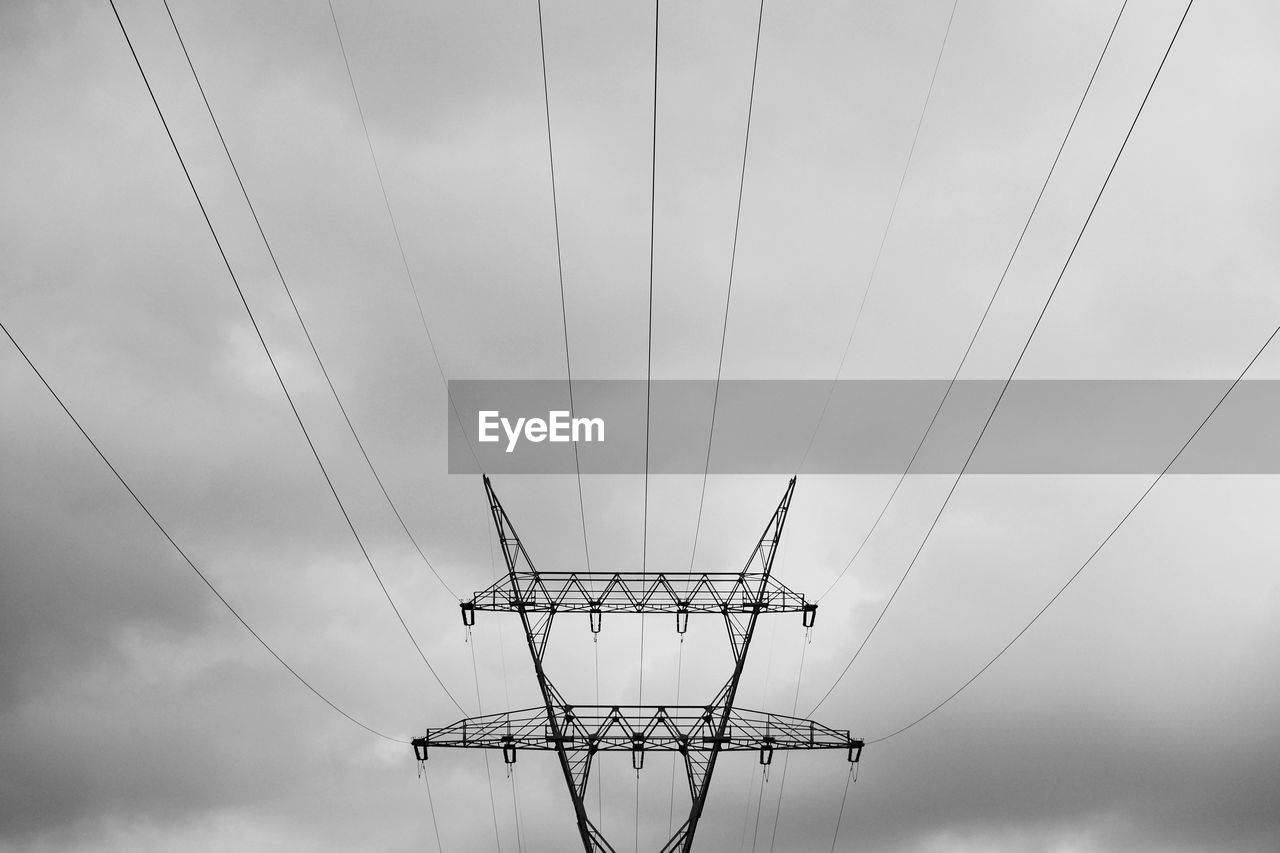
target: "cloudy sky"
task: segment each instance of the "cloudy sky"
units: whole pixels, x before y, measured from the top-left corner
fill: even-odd
[[[106,2],[10,0],[0,10],[0,319],[158,519],[248,622],[315,687],[361,722],[401,739],[461,717],[415,653],[363,559],[281,393]],[[494,577],[493,540],[478,477],[447,474],[445,389],[441,380],[565,377],[536,3],[334,3],[370,133],[440,364],[436,369],[390,223],[325,1],[172,2],[173,12],[266,232],[350,417],[408,526],[450,588],[467,595]],[[0,850],[437,850],[436,829],[409,747],[371,737],[306,692],[229,615],[133,503],[6,339],[0,342]],[[1260,475],[1168,477],[1039,623],[974,685],[920,726],[868,749],[844,809],[838,850],[1275,850],[1280,844],[1280,689],[1279,482]],[[1280,43],[1280,9],[1265,0],[1224,0],[1195,6],[1018,374],[1028,378],[1234,378],[1280,320]],[[729,379],[833,379],[841,362],[915,131],[951,8],[950,2],[766,4],[723,369]],[[1007,260],[1120,6],[1117,2],[959,2],[908,174],[842,378],[950,378]],[[951,693],[1008,641],[1091,552],[1151,481],[1139,476],[967,476],[874,637],[815,717],[870,740],[901,728]],[[575,378],[645,377],[654,17],[646,5],[549,0],[543,4],[567,317]],[[242,288],[357,530],[426,655],[469,715],[537,704],[528,656],[512,617],[482,613],[469,640],[452,596],[422,563],[363,463],[277,280],[159,0],[119,0],[120,12]],[[714,378],[733,240],[757,7],[714,1],[663,4],[660,28],[652,355],[655,378]],[[1007,377],[1084,220],[1182,13],[1182,3],[1132,0],[1066,150],[963,376]],[[805,714],[832,685],[907,566],[952,481],[912,475],[849,574],[824,598],[811,645],[794,615],[762,622],[743,685],[742,705]],[[551,756],[523,754],[512,776],[477,751],[436,752],[428,768],[441,848],[450,851],[573,849],[571,810]],[[810,752],[762,780],[750,754],[722,761],[699,838],[703,851],[830,850],[848,769],[840,754]],[[885,502],[892,476],[801,476],[775,570],[788,586],[815,596],[833,582]],[[575,701],[635,701],[641,672],[638,619],[616,617],[593,646],[586,625],[567,618],[552,639],[552,676]],[[507,476],[495,484],[538,566],[584,567],[578,495],[572,476]],[[694,623],[682,647],[665,618],[649,619],[643,663],[646,700],[708,700],[730,665],[721,625]],[[671,762],[652,758],[638,781],[625,756],[604,764],[593,809],[619,850],[658,848],[669,826]],[[738,568],[786,485],[783,477],[713,476],[707,485],[696,567]],[[584,513],[593,569],[639,568],[644,486],[641,476],[584,477]],[[702,479],[665,475],[649,481],[648,567],[688,567]],[[1280,378],[1280,352],[1266,351],[1249,376]]]

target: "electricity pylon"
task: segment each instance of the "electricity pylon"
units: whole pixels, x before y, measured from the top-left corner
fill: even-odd
[[[800,612],[805,628],[813,626],[817,606],[772,578],[772,566],[795,484],[794,476],[745,567],[739,572],[668,573],[541,572],[534,567],[486,475],[484,482],[507,568],[507,576],[461,605],[464,624],[473,626],[477,610],[519,613],[543,701],[542,707],[465,719],[443,728],[431,729],[412,742],[418,761],[426,761],[431,747],[496,749],[512,765],[520,748],[556,752],[573,805],[578,829],[585,853],[617,853],[587,816],[585,801],[592,763],[599,752],[630,752],[635,770],[641,769],[646,751],[678,752],[683,757],[691,799],[688,817],[659,853],[690,853],[719,755],[725,751],[758,751],[760,764],[770,765],[775,749],[842,749],[851,763],[859,761],[864,741],[806,719],[736,708],[734,702],[757,620],[762,613]],[[592,632],[599,632],[604,613],[674,613],[678,632],[685,632],[689,614],[719,613],[724,618],[734,661],[732,676],[707,704],[688,706],[575,705],[567,702],[545,674],[543,661],[552,624],[557,613],[588,613]]]

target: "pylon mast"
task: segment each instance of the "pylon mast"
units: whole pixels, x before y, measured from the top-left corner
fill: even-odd
[[[864,742],[810,720],[737,708],[734,703],[758,618],[764,612],[800,612],[805,628],[813,626],[817,606],[772,578],[772,565],[796,482],[794,476],[742,571],[717,573],[539,572],[530,559],[486,475],[484,483],[507,568],[507,576],[461,605],[464,624],[474,625],[477,610],[519,613],[543,701],[542,707],[465,719],[412,740],[418,761],[427,761],[430,747],[499,749],[508,764],[515,762],[518,749],[555,751],[574,807],[577,828],[585,853],[616,853],[588,817],[585,802],[588,781],[596,753],[627,751],[638,772],[648,751],[679,752],[684,761],[691,799],[689,816],[661,849],[661,853],[690,852],[718,758],[722,751],[758,751],[760,763],[768,765],[777,749],[843,749],[849,762],[858,762]],[[555,615],[588,612],[592,632],[599,632],[604,613],[675,613],[677,632],[684,633],[689,614],[719,613],[725,621],[734,663],[733,674],[708,704],[693,706],[575,705],[566,701],[547,676],[542,663]]]

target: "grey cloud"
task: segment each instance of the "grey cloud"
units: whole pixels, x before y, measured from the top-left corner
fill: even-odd
[[[107,6],[66,1],[0,9],[0,316],[162,520],[243,613],[316,686],[362,720],[399,737],[458,718],[399,631],[304,446],[192,201]],[[368,739],[290,680],[216,604],[129,502],[10,348],[0,363],[0,850],[432,849],[434,832],[407,747]],[[913,732],[871,749],[851,796],[839,846],[884,851],[960,849],[1275,849],[1276,551],[1270,478],[1221,477],[1166,482],[1045,620],[969,691]],[[464,595],[489,583],[492,563],[480,484],[445,473],[446,400],[394,245],[324,3],[174,4],[174,9],[267,231],[356,425],[411,527],[450,584]],[[1198,5],[1023,366],[1028,378],[1219,378],[1233,375],[1275,321],[1276,115],[1275,9],[1264,3]],[[411,268],[448,378],[560,378],[564,368],[534,9],[530,4],[387,4],[336,4]],[[725,364],[726,377],[830,379],[839,363],[907,150],[949,4],[767,5]],[[843,378],[949,377],[1000,272],[1117,5],[991,4],[961,2],[929,115]],[[986,477],[967,481],[867,652],[816,716],[865,736],[884,734],[940,700],[1027,620],[1146,485],[1136,478]],[[636,379],[646,369],[651,10],[545,2],[567,307],[575,376]],[[158,3],[129,0],[123,14],[232,262],[345,501],[407,620],[461,702],[473,711],[472,652],[486,711],[536,704],[516,624],[492,616],[464,634],[454,601],[418,564],[346,434],[252,227]],[[658,378],[713,377],[727,278],[755,19],[749,6],[664,3],[659,114],[653,361]],[[1048,291],[1176,19],[1167,4],[1135,1],[965,376],[1004,376]],[[803,714],[842,668],[907,563],[948,483],[914,476],[849,575],[826,599],[806,659],[799,708]],[[837,576],[893,484],[885,477],[805,477],[800,484],[777,569],[790,586],[817,595]],[[497,486],[539,566],[584,565],[574,479],[510,476]],[[743,560],[783,486],[776,477],[711,477],[698,540],[698,567],[731,567]],[[637,690],[639,623],[619,618],[593,643],[571,619],[553,639],[554,674],[574,697],[594,697],[597,650],[602,701]],[[479,754],[433,756],[428,769],[445,850],[494,850],[488,780]],[[829,850],[845,769],[838,756],[796,755],[788,778],[778,849]],[[593,567],[636,568],[641,544],[642,478],[602,475],[582,482]],[[682,660],[682,698],[699,696],[726,673],[719,625],[696,625],[682,648],[663,619],[646,622],[646,693],[669,698]],[[524,850],[562,850],[573,833],[554,764],[531,754],[515,770]],[[648,564],[689,565],[701,477],[650,480]],[[790,709],[803,636],[797,621],[762,628],[744,691],[751,703]],[[757,798],[750,758],[717,776],[703,849],[738,850]],[[634,775],[624,760],[604,772],[606,825],[624,841],[633,825]],[[641,777],[643,840],[666,830],[669,767],[659,762]],[[491,769],[502,848],[518,849],[511,788],[498,761]],[[762,796],[761,843],[771,834],[778,767]]]

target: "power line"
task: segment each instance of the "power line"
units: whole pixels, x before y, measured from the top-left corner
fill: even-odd
[[[689,565],[690,573],[694,568],[704,507],[715,429],[719,389],[721,382],[736,261],[748,158],[751,125],[753,114],[764,7],[764,0],[759,4],[746,120],[730,260],[715,383],[702,482]],[[672,788],[669,798],[669,830],[671,822],[671,809],[673,804],[675,767],[673,762],[672,777]],[[678,665],[677,682],[677,704],[679,701],[679,669]],[[749,791],[746,809],[749,815]],[[757,830],[759,817],[759,807],[757,807]],[[759,795],[763,797],[763,781]],[[772,644],[771,640],[770,665],[772,657]],[[682,642],[680,660],[682,665]]]
[[[429,781],[429,776],[425,764],[421,769],[427,793],[428,802],[432,825],[439,853],[443,853],[443,846],[441,840],[438,823]]]
[[[647,330],[645,455],[644,460],[644,513],[642,543],[642,573],[647,569],[647,536],[648,486],[650,451],[650,429],[652,366],[652,348],[656,202],[656,154],[658,93],[660,0],[655,0],[653,97],[652,106],[651,177]]]
[[[499,647],[502,675],[502,685],[506,701],[506,707],[511,707],[505,655],[505,644],[501,622],[498,626]],[[494,559],[492,533],[487,518],[482,518],[482,533],[485,538],[490,560],[492,578],[497,579],[496,563]],[[472,666],[478,709],[482,715],[483,711],[480,696],[480,689],[476,662],[475,643],[468,628],[468,641],[471,648]],[[522,849],[521,832],[521,818],[518,803],[518,795],[513,780],[511,788],[518,849]],[[495,837],[498,838],[499,829],[487,753],[485,759]],[[498,845],[499,851],[501,844],[499,839]]]
[[[556,186],[554,152],[549,97],[549,92],[542,8],[542,1],[537,0],[539,39],[546,125],[558,278],[563,332],[570,415],[573,419],[575,411],[567,314]],[[575,439],[573,448],[586,569],[591,572],[590,559],[578,446]]]
[[[604,826],[603,815],[603,771],[596,773],[597,793],[597,825],[603,833]],[[594,700],[596,705],[600,705],[599,692],[599,667],[598,642],[593,642],[593,664],[595,695]]]
[[[488,753],[485,752],[484,757],[485,767],[495,840],[496,850],[500,853],[502,848],[496,809],[496,805]],[[480,691],[474,642],[469,642],[470,652],[478,710],[480,714],[484,715]],[[517,822],[517,838],[519,828]]]
[[[1194,0],[1190,0],[1157,68],[1111,165],[1054,283],[1021,350],[961,468],[902,577],[878,618],[877,623],[891,604],[931,536],[973,457],[1012,381],[1062,281],[1066,271],[1078,248],[1152,92]],[[820,707],[847,673],[856,657],[856,652],[814,709]]]
[[[721,380],[735,268],[747,163],[757,75],[764,6],[764,0],[760,0],[749,97],[732,245],[721,337],[706,454],[690,562],[690,571],[693,571],[703,510],[714,436],[719,390]]]
[[[846,362],[880,263],[881,257],[892,227],[905,182],[910,170],[917,144],[932,97],[941,62],[948,42],[959,0],[954,0],[936,58],[926,94],[913,135],[906,160],[869,274],[854,319],[842,356],[830,385],[822,408],[797,469],[802,469],[827,413],[835,388]]]
[[[479,468],[480,462],[452,395],[448,389],[448,383],[437,348],[434,342],[400,234],[398,223],[391,205],[356,84],[332,0],[328,0],[328,6],[347,75],[372,163],[411,293],[438,373],[445,386],[449,407],[467,443],[468,450]]]
[[[192,178],[126,29],[113,0],[109,0],[116,18],[158,115],[222,260],[293,414],[332,495],[365,560],[403,629],[437,683],[460,712],[466,713],[448,689],[430,662],[408,626],[382,580],[341,499],[299,413],[232,267]]]
[[[2,321],[0,328],[62,410],[138,506],[184,561],[217,599],[265,650],[291,675],[308,690],[333,710],[362,729],[380,738],[397,743],[408,743],[409,741],[387,735],[371,727],[350,714],[322,693],[292,667],[240,614],[193,561],[138,495],[68,407]]]
[[[750,800],[752,792],[755,790],[755,777],[756,773],[764,769],[758,765],[753,765],[752,770],[752,774],[749,781],[744,800],[744,818],[741,832],[739,848],[740,853],[745,853],[746,847],[747,830],[750,823]],[[761,777],[761,787],[765,782]]]
[[[902,733],[922,722],[947,704],[981,676],[1021,638],[1058,599],[1101,551],[1164,477],[1238,384],[1242,381],[1244,376],[1280,332],[1280,326],[1277,326],[1201,422],[1181,446],[1168,463],[1085,560],[1058,590],[1023,628],[971,677],[952,693],[926,713],[904,726],[887,735],[868,741],[874,743],[885,741]]]
[[[763,797],[765,784],[768,780],[769,765],[763,765],[762,770],[762,782],[757,798],[754,826],[752,836],[751,853],[756,853],[759,834],[760,819],[763,807]],[[769,648],[762,694],[767,697],[771,679],[776,641],[777,626],[775,621],[771,626]],[[789,752],[783,758],[789,757]]]
[[[756,853],[757,844],[759,832],[759,825],[763,804],[763,797],[766,781],[767,783],[767,768],[762,770],[762,775],[761,784],[757,796],[754,825],[752,835],[751,853]]]
[[[669,789],[669,808],[667,834],[671,835],[674,825],[674,794],[677,766],[682,758],[677,754],[672,756],[672,762]],[[683,634],[678,645],[678,654],[676,676],[676,682],[675,705],[679,707],[681,699],[683,656]],[[597,704],[600,704],[597,695]]]
[[[786,785],[790,753],[784,753],[782,774],[777,801],[769,850],[773,853],[775,847],[784,793]],[[795,691],[793,697],[793,705],[791,711],[791,716],[795,716],[798,709],[798,702],[802,681],[808,641],[807,637],[805,642],[802,646],[802,652],[797,673]]]
[[[650,221],[647,335],[645,453],[644,458],[644,482],[642,540],[642,575],[647,572],[647,532],[649,485],[651,395],[652,377],[652,364],[655,224],[656,220],[656,154],[658,93],[660,0],[655,0],[654,33],[654,61],[652,113],[651,172]],[[643,698],[645,618],[641,614],[640,633],[640,660],[639,687],[640,705]]]
[[[473,459],[480,468],[479,460],[450,390],[437,347],[434,342],[403,243],[395,214],[386,187],[352,69],[332,0],[328,0],[328,6],[349,83],[385,208],[405,274],[406,281],[413,296],[422,327],[438,374],[444,387],[449,407]],[[486,754],[485,766],[496,844],[500,852],[501,845],[490,765]],[[472,650],[473,673],[478,703],[480,692],[473,645]],[[515,814],[518,847],[520,842],[520,819],[518,809]]]
[[[840,808],[833,836],[831,848],[831,853],[835,853],[837,843],[845,809],[847,803],[850,784],[855,779],[855,771],[856,765],[852,765],[849,770],[842,795]]]
[[[523,836],[518,794],[516,786],[514,768],[508,768],[508,774],[507,776],[510,786],[512,797],[513,812],[515,816],[517,847],[518,853],[523,853]]]
[[[375,467],[351,419],[313,340],[310,330],[302,315],[269,241],[204,89],[167,0],[163,0],[172,27],[220,142],[276,273],[320,370],[358,448],[389,506],[418,554],[433,575],[455,599],[459,597],[435,568],[413,535]]]
[[[1109,48],[1128,1],[1123,1],[1115,19],[1051,164],[1002,272],[953,374],[908,462],[885,503],[855,551],[839,574],[819,597],[819,601],[831,592],[843,578],[861,553],[879,525],[896,496],[924,445],[949,397],[987,319],[1042,200]]]
[[[660,15],[660,0],[655,0],[651,159],[650,223],[646,361],[645,435],[642,540],[642,576],[647,573],[647,524],[648,520],[651,408],[655,237],[656,211],[656,159]],[[645,627],[645,614],[640,615],[640,652],[638,704],[643,704]],[[639,846],[639,777],[637,773],[635,788],[635,816],[634,841],[637,851]]]

